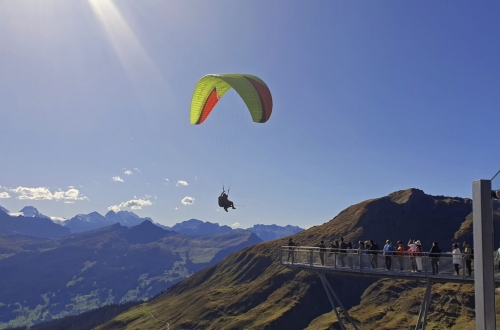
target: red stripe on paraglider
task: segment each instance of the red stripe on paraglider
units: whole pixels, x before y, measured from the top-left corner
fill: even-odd
[[[265,123],[270,118],[272,111],[273,104],[272,101],[272,97],[270,91],[268,87],[255,80],[248,77],[246,77],[251,83],[256,90],[260,98],[263,113],[261,119],[258,123]]]
[[[219,98],[217,94],[216,88],[214,88],[208,97],[202,109],[202,111],[199,119],[196,124],[201,124],[208,116],[219,100]]]

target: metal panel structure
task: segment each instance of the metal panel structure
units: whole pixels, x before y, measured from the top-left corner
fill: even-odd
[[[474,278],[475,290],[475,303],[476,329],[492,330],[496,330],[495,299],[495,290],[494,265],[491,261],[494,248],[492,199],[491,198],[492,189],[490,180],[478,180],[473,182],[473,226],[474,254],[475,274]]]

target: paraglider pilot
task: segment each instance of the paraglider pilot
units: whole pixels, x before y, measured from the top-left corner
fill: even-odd
[[[221,208],[222,206],[227,213],[230,206],[232,209],[237,209],[234,207],[234,203],[228,199],[228,195],[226,194],[224,190],[223,191],[218,198],[218,204]]]

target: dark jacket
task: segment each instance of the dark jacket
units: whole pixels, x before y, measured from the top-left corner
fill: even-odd
[[[320,248],[320,252],[322,253],[326,252],[326,245],[324,244],[320,244],[322,243],[319,244],[316,246]]]
[[[334,252],[339,252],[339,245],[334,242],[332,244],[331,242],[330,248],[331,246],[331,250],[329,251]]]
[[[369,252],[372,254],[378,254],[379,248],[378,244],[377,243],[373,243],[369,248]]]
[[[431,248],[430,252],[429,257],[434,258],[439,258],[441,253],[441,249],[437,246],[433,245]]]
[[[342,253],[346,253],[347,245],[346,243],[342,241],[340,244],[340,252]]]

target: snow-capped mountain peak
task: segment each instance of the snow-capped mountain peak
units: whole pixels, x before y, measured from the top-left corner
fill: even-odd
[[[47,216],[40,213],[35,207],[31,206],[26,206],[19,212],[14,213],[10,212],[9,215],[14,216],[34,217],[39,218],[45,218],[49,219],[51,218]]]

